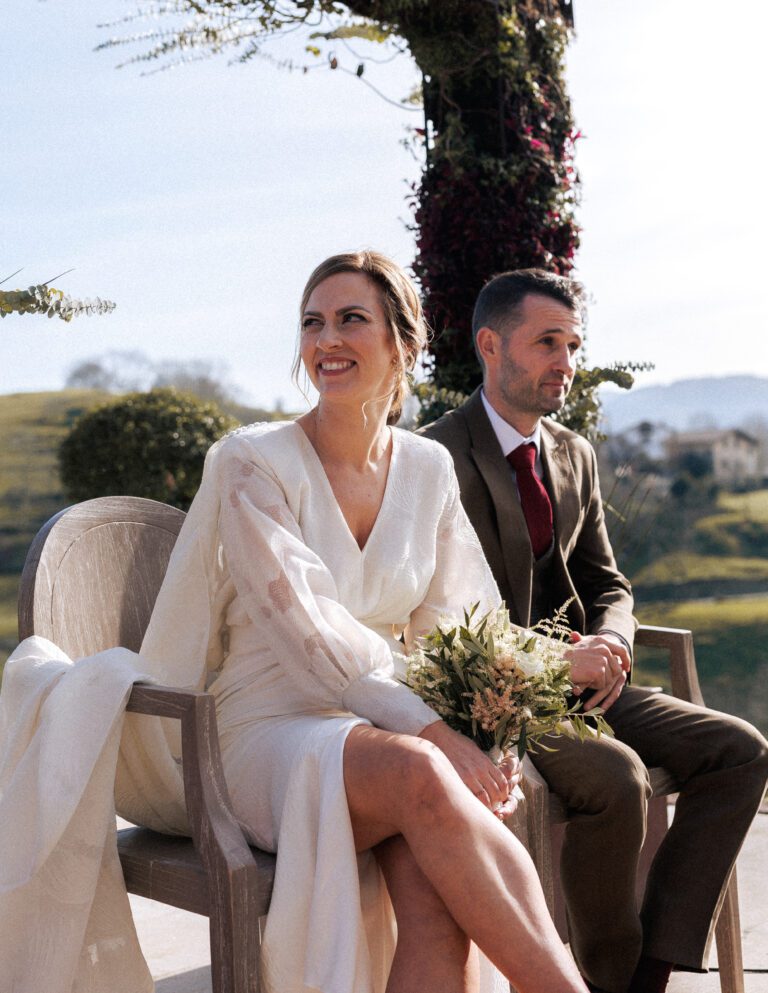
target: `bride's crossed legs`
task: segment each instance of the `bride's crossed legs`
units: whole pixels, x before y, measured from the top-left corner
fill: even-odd
[[[398,924],[398,944],[386,993],[476,993],[478,968],[470,945],[473,940],[521,993],[585,993],[586,987],[554,927],[533,864],[520,842],[474,797],[441,750],[423,739],[359,725],[348,734],[344,754],[345,787],[358,852],[373,847],[389,889]]]

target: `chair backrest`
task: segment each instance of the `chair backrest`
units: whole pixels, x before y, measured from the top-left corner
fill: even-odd
[[[22,574],[19,597],[19,638],[35,634],[50,639],[74,659],[119,645],[138,651],[167,566],[168,560],[186,514],[181,510],[144,498],[115,496],[92,499],[63,510],[43,526],[31,545]]]

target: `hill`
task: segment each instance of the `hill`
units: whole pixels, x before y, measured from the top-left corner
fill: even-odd
[[[62,392],[17,394],[0,396],[0,666],[16,641],[16,599],[19,575],[31,540],[41,525],[66,504],[59,480],[56,453],[60,442],[80,414],[104,398],[102,392],[90,390],[67,390]]]
[[[41,524],[64,505],[65,500],[59,480],[56,454],[59,444],[77,417],[105,397],[99,390],[66,390],[61,392],[16,394],[0,396],[0,575],[18,572],[22,566],[28,545]]]
[[[60,484],[57,459],[58,447],[76,419],[85,411],[108,399],[110,395],[98,390],[71,389],[53,392],[0,395],[0,667],[16,640],[16,597],[19,577],[30,543],[42,524],[68,503]],[[244,423],[283,415],[241,406],[232,411]]]
[[[638,386],[629,391],[601,392],[604,418],[604,430],[609,434],[622,431],[645,420],[664,424],[677,431],[709,426],[721,428],[743,427],[756,420],[768,423],[768,377],[743,375],[739,376],[709,377],[680,380],[667,385],[653,386]]]
[[[13,394],[0,396],[0,575],[7,575],[21,570],[29,543],[41,524],[66,504],[59,478],[57,456],[58,447],[76,419],[84,412],[96,405],[111,398],[110,394],[97,390],[70,389],[54,392]],[[243,406],[233,406],[233,415],[244,423],[276,417],[274,413]]]

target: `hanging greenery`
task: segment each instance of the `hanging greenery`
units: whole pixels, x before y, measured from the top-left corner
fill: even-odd
[[[558,422],[587,438],[590,442],[595,443],[605,440],[605,436],[599,429],[600,407],[598,388],[604,383],[609,382],[623,389],[630,389],[635,381],[632,373],[646,371],[653,368],[652,363],[618,362],[606,367],[587,368],[583,365],[576,371],[571,389],[561,410],[551,417]]]
[[[0,290],[0,319],[12,313],[23,314],[41,314],[51,318],[55,316],[68,322],[76,316],[108,313],[115,309],[116,304],[99,298],[80,300],[73,299],[61,291],[45,283],[31,286],[24,290]],[[16,276],[20,270],[0,281],[1,284]]]

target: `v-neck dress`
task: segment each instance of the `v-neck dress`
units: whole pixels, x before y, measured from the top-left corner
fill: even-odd
[[[291,422],[245,429],[223,441],[217,457],[221,490],[219,528],[223,566],[234,582],[234,594],[224,614],[228,653],[209,688],[216,698],[224,767],[235,812],[250,841],[278,854],[274,892],[262,942],[262,974],[269,993],[384,993],[393,948],[395,919],[373,855],[356,856],[343,781],[343,747],[349,729],[363,722],[401,733],[418,734],[437,715],[396,678],[394,655],[410,645],[415,635],[429,631],[441,615],[453,614],[478,601],[485,610],[499,603],[499,595],[474,532],[463,511],[449,453],[438,444],[393,428],[391,462],[381,509],[364,549],[359,548],[347,525],[319,459],[299,424]]]

